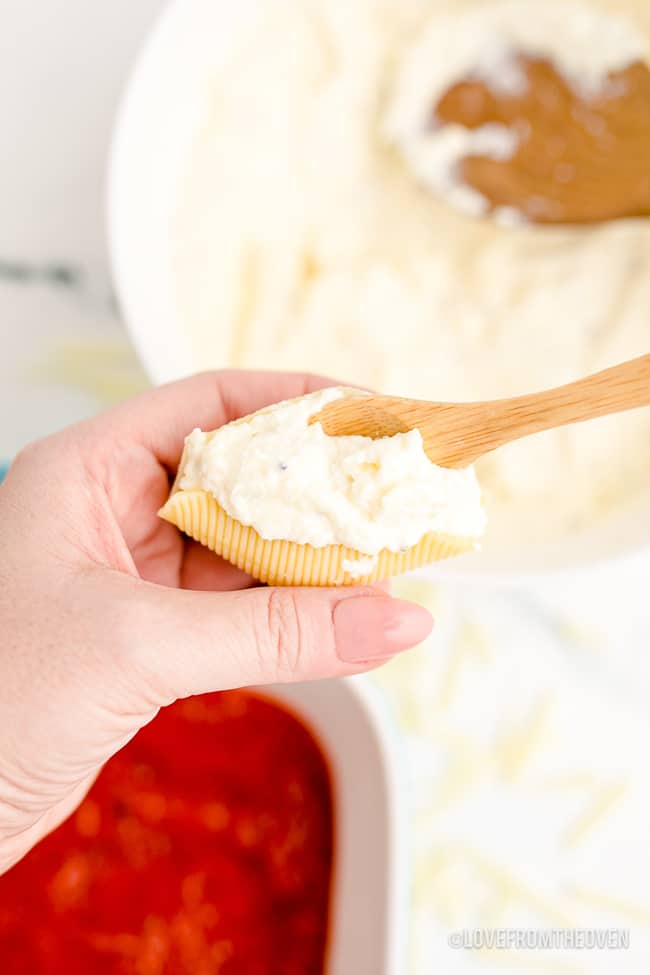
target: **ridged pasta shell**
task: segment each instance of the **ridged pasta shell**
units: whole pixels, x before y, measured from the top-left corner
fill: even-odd
[[[201,490],[176,490],[158,513],[162,518],[261,582],[271,585],[320,586],[366,584],[385,579],[433,562],[459,555],[475,548],[476,539],[439,533],[430,533],[404,552],[381,551],[374,557],[341,545],[314,546],[289,541],[264,539],[251,527],[244,526],[229,516],[211,495]],[[359,575],[350,566],[344,569],[344,563],[366,562],[371,559],[372,569]]]

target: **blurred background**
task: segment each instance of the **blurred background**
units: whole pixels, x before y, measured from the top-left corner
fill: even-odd
[[[409,836],[411,849],[410,972],[454,974],[484,970],[555,973],[646,972],[650,966],[650,791],[647,768],[650,739],[650,616],[647,599],[650,551],[643,551],[585,568],[525,579],[406,578],[398,590],[433,607],[439,625],[430,642],[372,677],[387,694],[400,729],[411,777]],[[163,4],[155,0],[115,0],[110,4],[89,4],[76,0],[0,0],[3,29],[0,35],[0,333],[0,459],[8,459],[27,442],[133,394],[148,384],[123,327],[112,284],[107,253],[104,208],[106,156],[117,102],[136,51]],[[450,930],[481,925],[539,927],[615,927],[631,929],[630,949],[622,952],[522,953],[450,951],[446,941]]]
[[[4,352],[0,363],[2,408],[0,456],[10,457],[23,443],[93,411],[116,396],[127,395],[145,381],[133,360],[115,309],[108,266],[104,216],[105,164],[113,118],[126,74],[144,34],[163,4],[152,0],[132,4],[122,0],[109,7],[56,0],[44,4],[28,2],[19,8],[3,0],[0,10],[8,25],[0,40],[0,93],[2,189],[0,232],[0,272],[1,330]]]

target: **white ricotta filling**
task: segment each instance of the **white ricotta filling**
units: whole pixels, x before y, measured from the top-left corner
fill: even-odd
[[[353,578],[357,578],[371,573],[374,569],[377,563],[377,556],[370,556],[368,557],[353,559],[344,559],[342,562],[342,569]]]
[[[230,516],[255,529],[264,539],[284,539],[317,547],[333,544],[345,545],[372,557],[384,548],[395,552],[411,547],[430,531],[470,537],[480,537],[486,525],[478,481],[473,469],[453,470],[436,466],[426,456],[418,430],[375,440],[360,436],[328,437],[320,424],[307,421],[328,403],[345,395],[363,395],[359,391],[334,387],[276,405],[209,433],[196,429],[187,437],[176,486],[186,490],[202,489],[210,493]]]
[[[586,227],[524,225],[513,232],[498,224],[522,222],[517,212],[500,212],[499,221],[465,218],[438,193],[425,191],[405,158],[380,132],[395,85],[415,45],[452,11],[488,9],[483,0],[330,0],[296,5],[295,0],[265,0],[226,58],[195,92],[203,117],[179,181],[171,256],[175,310],[196,370],[232,366],[256,369],[310,370],[402,396],[463,401],[514,396],[564,383],[647,351],[650,276],[642,271],[650,246],[650,219],[619,220]],[[640,410],[527,438],[486,456],[476,465],[491,526],[484,547],[500,552],[552,541],[592,529],[634,506],[645,512],[650,491],[650,465],[639,445],[650,443],[649,411]],[[650,52],[650,6],[647,0],[593,0],[592,19],[602,5],[639,26]],[[522,0],[534,24],[544,15],[545,0]],[[454,56],[453,43],[438,57],[441,71]],[[564,29],[571,31],[572,6],[567,2]],[[610,44],[606,31],[589,48]]]

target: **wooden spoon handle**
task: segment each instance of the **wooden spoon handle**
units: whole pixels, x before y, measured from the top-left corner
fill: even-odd
[[[434,463],[451,468],[463,468],[498,447],[532,434],[618,412],[650,405],[650,355],[645,355],[569,384],[539,393],[501,400],[461,403],[438,403],[383,396],[362,397],[337,400],[327,405],[311,422],[319,421],[328,436],[355,435],[383,437],[418,429],[422,436],[425,452]]]
[[[644,406],[650,405],[650,355],[644,355],[563,386],[535,394],[478,404],[466,404],[468,410],[473,406],[481,413],[476,428],[476,457],[514,440],[542,431]],[[466,454],[469,445],[466,439],[464,446]]]

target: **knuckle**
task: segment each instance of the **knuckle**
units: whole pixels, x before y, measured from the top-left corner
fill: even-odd
[[[46,458],[47,450],[47,440],[42,438],[28,443],[22,447],[16,454],[12,462],[12,471],[22,473],[33,472],[34,468],[40,467]]]
[[[69,431],[63,431],[33,441],[22,447],[12,461],[10,473],[15,476],[22,490],[29,489],[34,482],[38,483],[40,496],[47,492],[48,504],[61,503],[70,496],[70,482],[76,483],[83,467],[75,440]]]
[[[300,611],[297,596],[292,590],[270,589],[266,607],[266,627],[270,642],[271,662],[276,677],[291,677],[299,673],[304,649],[300,618]]]

